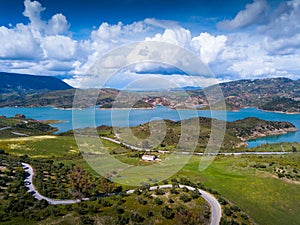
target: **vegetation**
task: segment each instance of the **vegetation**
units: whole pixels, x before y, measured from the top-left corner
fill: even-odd
[[[221,83],[220,86],[224,95],[227,107],[231,110],[238,109],[246,107],[255,107],[260,109],[273,111],[296,112],[300,112],[299,96],[300,84],[299,80],[293,80],[286,78],[268,78],[266,79],[244,80],[233,81],[225,83]],[[208,92],[214,89],[213,87],[209,87],[202,91],[191,91],[190,94],[200,99],[205,99],[205,91]]]
[[[17,157],[1,153],[0,158],[2,166],[0,172],[0,222],[4,224],[18,224],[22,223],[31,224],[39,224],[58,223],[91,224],[99,223],[104,224],[134,224],[138,223],[163,224],[174,224],[175,221],[187,220],[187,216],[192,216],[203,224],[208,224],[209,218],[209,208],[207,204],[200,196],[193,198],[186,205],[181,201],[178,195],[166,190],[159,195],[160,204],[156,204],[157,200],[156,192],[150,191],[146,188],[141,192],[130,195],[125,194],[105,197],[98,193],[92,201],[68,205],[48,205],[46,201],[37,201],[26,191],[23,181],[26,175],[20,166],[19,161],[24,161],[35,166],[36,173],[35,178],[35,182],[38,190],[50,197],[62,197],[54,194],[68,189],[62,186],[69,182],[71,192],[81,189],[81,194],[87,191],[90,195],[91,189],[86,190],[80,188],[84,185],[89,184],[94,186],[93,191],[95,188],[102,189],[102,193],[120,192],[122,190],[113,188],[115,185],[102,178],[100,183],[95,182],[95,180],[91,183],[89,179],[98,179],[81,168],[75,165],[72,169],[62,163],[54,164],[52,160],[32,159],[25,156]],[[185,195],[193,195],[193,192],[185,192]],[[57,185],[62,185],[60,189],[56,189]],[[177,189],[176,193],[180,193],[182,189]],[[78,174],[82,174],[82,178],[79,178]],[[78,182],[71,182],[74,178]],[[65,173],[71,174],[68,177]],[[172,198],[172,203],[168,200]],[[49,179],[54,179],[49,182]]]
[[[249,216],[255,223],[264,225],[270,224],[270,220],[273,225],[288,224],[299,224],[300,200],[299,195],[295,194],[300,191],[300,186],[293,179],[279,178],[275,169],[282,167],[287,168],[287,173],[292,175],[294,170],[298,172],[299,170],[300,155],[296,153],[291,155],[254,156],[240,156],[236,157],[228,156],[218,156],[214,162],[204,171],[199,172],[198,169],[200,157],[194,156],[191,160],[176,176],[189,178],[192,182],[200,182],[207,186],[209,191],[219,193],[223,199],[220,202],[224,204],[228,208],[225,203],[230,202],[237,206]],[[226,209],[228,215],[227,222],[232,220],[236,220],[233,211],[232,214]],[[266,165],[266,168],[262,167],[256,165]],[[245,215],[240,215],[241,216],[246,219]]]
[[[223,142],[221,146],[221,151],[232,151],[233,148],[238,148],[245,145],[244,141],[263,136],[274,135],[294,131],[296,130],[295,126],[288,122],[267,121],[255,118],[248,118],[232,122],[227,122],[227,127]],[[177,122],[165,120],[166,128],[166,133],[164,138],[155,149],[160,150],[174,150],[176,147],[180,137],[181,129],[181,121]],[[125,140],[129,144],[136,146],[143,147],[144,145],[144,139],[150,137],[150,123],[146,123],[131,128],[132,133],[137,137],[133,139],[127,129],[118,129],[119,136]],[[183,121],[187,124],[195,124],[199,119],[199,127],[201,127],[198,139],[198,144],[196,148],[196,152],[204,152],[210,137],[212,119],[208,118],[201,117],[190,119]],[[160,135],[158,133],[157,137],[148,140],[147,144],[150,148],[155,145]],[[217,126],[215,128],[217,132],[221,132]],[[193,133],[191,130],[190,137]]]
[[[299,96],[300,84],[299,80],[294,81],[287,78],[272,78],[270,79],[242,80],[229,82],[220,84],[220,86],[225,98],[226,108],[229,110],[234,110],[246,107],[256,107],[264,110],[290,112],[300,112]],[[96,104],[104,108],[154,108],[157,104],[173,108],[190,108],[199,105],[203,105],[200,110],[209,108],[220,109],[220,101],[214,104],[209,106],[205,93],[209,93],[214,97],[214,86],[203,89],[195,88],[189,88],[184,91],[179,90],[155,92],[130,92],[122,91],[111,89],[104,89],[98,90],[94,89],[88,90],[77,90],[84,98],[77,98],[77,108],[89,107],[95,105],[95,97],[99,95]],[[23,75],[0,73],[0,107],[9,106],[53,106],[63,108],[69,108],[73,106],[73,102],[75,91],[74,89],[62,81],[52,77]]]
[[[5,138],[15,137],[26,136],[31,136],[42,135],[53,134],[57,129],[43,122],[40,122],[36,120],[31,119],[27,119],[24,115],[16,115],[15,117],[9,118],[4,117],[4,116],[0,117],[0,139]]]

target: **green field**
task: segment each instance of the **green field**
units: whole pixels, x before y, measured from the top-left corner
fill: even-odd
[[[205,171],[199,172],[198,167],[199,157],[195,157],[176,175],[189,177],[191,180],[203,182],[208,187],[218,192],[227,199],[240,207],[244,211],[257,223],[263,225],[281,225],[285,224],[292,225],[300,224],[300,194],[300,184],[286,181],[277,178],[271,173],[259,170],[249,167],[245,167],[246,163],[255,160],[256,156],[243,156],[241,157],[218,157]],[[296,161],[299,168],[300,157],[299,153],[289,156],[267,156],[269,162],[275,161],[284,158],[294,164]]]
[[[300,169],[300,153],[294,153],[290,155],[264,156],[218,156],[212,164],[204,171],[198,171],[201,156],[193,156],[189,162],[174,177],[185,177],[196,183],[200,182],[204,184],[206,188],[216,191],[223,197],[239,207],[250,216],[253,221],[258,224],[265,225],[273,224],[278,225],[286,224],[291,225],[299,224],[300,204],[300,185],[299,181]],[[95,175],[97,174],[80,155],[73,137],[62,137],[44,136],[42,137],[30,137],[14,139],[4,139],[0,140],[0,148],[13,155],[22,155],[26,154],[34,159],[43,158],[54,159],[54,164],[61,162],[71,165],[72,164],[81,165],[86,170]],[[137,158],[137,153],[107,141],[103,141],[104,147],[115,157],[121,161],[135,165],[142,165],[147,168],[149,164],[143,162]],[[299,147],[299,145],[293,144],[279,144],[275,145],[268,145],[266,149],[277,151],[282,147],[291,149],[291,146]],[[279,170],[284,176],[279,178]],[[124,188],[128,188],[125,184]],[[162,155],[162,158],[167,157]]]

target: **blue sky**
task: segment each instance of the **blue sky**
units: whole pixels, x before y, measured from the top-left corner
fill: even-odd
[[[229,80],[274,77],[288,77],[294,79],[300,79],[300,12],[300,0],[283,1],[251,0],[230,0],[226,1],[218,0],[207,1],[201,0],[175,0],[171,1],[155,0],[130,0],[82,1],[41,0],[37,1],[25,0],[0,0],[0,42],[5,44],[0,44],[0,71],[45,75],[64,75],[68,84],[80,86],[79,81],[81,77],[98,58],[119,46],[138,41],[151,40],[167,42],[186,48],[201,58],[204,63],[208,65],[220,82]],[[146,74],[151,71],[163,76],[164,71],[173,71],[169,69],[152,69],[148,65],[144,68],[127,68],[123,73],[128,74],[132,77],[137,74]],[[190,81],[184,79],[184,75],[174,71],[174,76],[168,74],[168,79],[176,79],[181,81],[179,85],[184,86],[192,85]]]

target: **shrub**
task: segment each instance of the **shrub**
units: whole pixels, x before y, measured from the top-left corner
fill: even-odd
[[[130,217],[132,222],[141,223],[146,219],[143,217],[138,213],[134,213],[130,215],[132,216]]]
[[[191,201],[191,197],[185,194],[183,194],[180,196],[180,200],[181,200],[185,203]]]
[[[159,198],[155,198],[154,201],[155,204],[158,205],[162,205],[163,201]]]
[[[163,216],[167,219],[173,219],[175,214],[172,209],[167,206],[165,206],[162,210],[162,216]]]
[[[139,204],[144,205],[148,204],[147,203],[147,201],[140,197],[138,199]]]

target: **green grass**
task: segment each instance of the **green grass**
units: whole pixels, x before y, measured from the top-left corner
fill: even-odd
[[[245,168],[238,165],[245,164],[247,160],[252,160],[248,157],[220,157],[211,164],[211,166],[204,171],[200,172],[198,170],[199,157],[193,157],[190,163],[185,166],[178,174],[178,176],[184,176],[188,177],[192,180],[201,181],[208,187],[219,192],[223,196],[238,206],[244,211],[257,223],[263,225],[270,225],[268,224],[279,225],[285,224],[294,225],[299,224],[300,204],[300,185],[291,183],[272,177],[268,173],[264,173],[252,168]]]
[[[293,154],[282,156],[247,156],[231,157],[220,156],[204,171],[199,172],[198,168],[201,157],[197,156],[193,156],[189,162],[174,176],[185,177],[195,182],[203,182],[205,186],[218,192],[224,197],[239,207],[249,215],[257,224],[266,225],[272,224],[277,225],[287,224],[292,225],[299,224],[300,204],[300,184],[290,181],[279,179],[273,169],[282,166],[286,168],[290,171],[295,169],[299,172],[300,164],[300,154]],[[34,158],[49,158],[58,160],[67,164],[73,164],[81,165],[87,170],[93,174],[98,175],[88,164],[86,160],[78,156],[78,152],[74,138],[70,137],[54,137],[50,138],[44,137],[45,138],[30,137],[14,139],[4,139],[0,140],[0,148],[13,155],[22,155],[26,154]],[[119,146],[119,145],[103,140],[104,147],[110,152],[115,151],[113,156],[122,161],[134,165],[146,165],[140,168],[140,174],[136,174],[136,179],[132,181],[133,183],[138,181],[147,170],[149,177],[159,177],[164,174],[153,171],[151,165],[141,162],[139,158],[129,157],[133,152]],[[252,167],[255,164],[268,164],[272,162],[276,163],[272,167],[268,166],[264,169]],[[266,150],[275,150],[281,148],[280,144],[269,146]],[[171,164],[164,168],[175,172],[176,165]],[[283,148],[289,148],[293,145],[299,147],[295,144],[283,144]],[[149,182],[149,178],[145,176],[145,182]],[[90,156],[95,159],[95,163],[97,163],[97,157]],[[129,170],[128,175],[134,172]],[[122,175],[122,171],[118,174]]]
[[[26,154],[31,157],[36,158],[52,158],[56,158],[70,156],[78,156],[79,152],[74,138],[70,137],[43,136],[36,136],[32,137],[17,138],[1,139],[0,142],[0,148],[6,151],[7,153],[15,155],[22,155]]]

